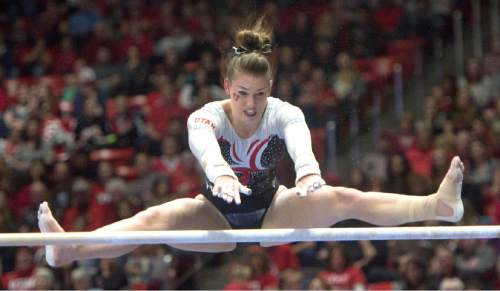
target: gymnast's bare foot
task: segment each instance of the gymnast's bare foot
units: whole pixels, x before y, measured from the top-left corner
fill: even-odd
[[[436,212],[438,219],[453,222],[457,222],[462,218],[464,210],[461,198],[462,183],[463,177],[464,165],[458,156],[455,156],[452,160],[448,172],[440,185],[437,193],[436,193],[438,200]]]
[[[73,260],[67,256],[71,253],[72,246],[61,246],[45,245],[45,252],[46,260],[49,265],[53,267],[58,267],[69,263]],[[47,202],[44,202],[40,204],[38,212],[38,222],[39,228],[42,233],[55,232],[64,232],[64,230],[55,219],[52,214]]]

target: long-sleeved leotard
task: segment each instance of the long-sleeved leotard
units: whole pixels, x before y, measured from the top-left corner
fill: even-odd
[[[294,161],[297,180],[308,174],[320,174],[319,166],[312,152],[310,133],[301,110],[297,107],[273,97],[269,97],[267,106],[260,124],[257,130],[251,137],[243,139],[238,136],[223,109],[221,101],[212,102],[191,114],[188,120],[189,142],[191,150],[201,164],[207,179],[203,193],[220,211],[234,228],[242,228],[259,227],[279,185],[275,170],[277,164],[287,150]],[[241,184],[245,185],[253,191],[251,196],[242,195],[242,205],[228,204],[223,200],[212,195],[213,183],[218,176],[227,175],[237,177]]]

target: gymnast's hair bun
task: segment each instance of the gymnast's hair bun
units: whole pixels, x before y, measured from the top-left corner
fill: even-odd
[[[269,53],[271,49],[272,37],[272,30],[269,25],[265,24],[264,17],[260,17],[251,27],[247,28],[243,28],[237,31],[235,35],[235,42],[236,47],[249,52]]]

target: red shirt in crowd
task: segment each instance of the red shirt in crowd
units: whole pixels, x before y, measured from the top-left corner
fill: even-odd
[[[405,153],[407,159],[409,163],[410,167],[414,173],[419,174],[426,177],[431,177],[432,171],[432,148],[427,149],[423,149],[415,145],[408,149]]]
[[[14,271],[6,273],[1,276],[2,289],[9,290],[31,290],[35,289],[35,283],[36,281],[34,275],[34,271],[35,267],[34,266],[26,270],[20,271]]]
[[[330,289],[350,290],[354,289],[358,285],[366,285],[366,279],[361,269],[356,267],[351,267],[340,272],[328,271],[324,271],[319,274],[319,277],[325,281],[328,285]]]
[[[20,218],[20,217],[23,213],[25,209],[30,207],[33,205],[33,201],[30,194],[31,192],[31,188],[32,184],[28,184],[28,185],[23,186],[19,192],[18,192],[13,196],[9,198],[8,203],[10,211],[17,217]]]
[[[87,227],[88,230],[94,230],[101,227],[106,225],[112,223],[117,220],[118,215],[116,210],[115,203],[112,199],[111,194],[107,193],[104,188],[98,184],[93,184],[91,192],[92,192],[90,202],[89,208],[87,211],[87,220],[88,218]]]
[[[155,171],[162,173],[169,177],[173,174],[181,170],[182,170],[181,163],[181,158],[178,156],[171,158],[165,158],[164,156],[160,156],[155,160],[154,165],[153,167]]]
[[[182,170],[174,173],[170,176],[171,180],[171,188],[172,192],[184,195],[185,197],[189,197],[193,198],[200,193],[201,189],[202,181],[201,177],[196,170],[190,171],[185,169],[181,167]]]
[[[164,100],[160,93],[156,92],[152,92],[147,97],[150,110],[146,119],[161,136],[165,136],[171,119],[180,117],[186,120],[189,113],[184,109],[178,105],[177,98],[179,96],[169,97],[174,99],[168,104]]]
[[[283,244],[285,245],[280,245],[272,248],[271,253],[271,257],[274,264],[279,271],[282,271],[288,269],[295,269],[301,266],[299,261],[295,253],[294,253],[290,244]]]

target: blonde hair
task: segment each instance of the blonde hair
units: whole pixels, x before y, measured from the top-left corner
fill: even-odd
[[[238,29],[235,33],[234,38],[235,44],[233,48],[234,51],[227,62],[225,78],[231,80],[234,76],[236,72],[248,73],[257,76],[265,76],[270,79],[272,79],[273,71],[270,56],[272,49],[272,30],[265,21],[264,16],[262,16],[255,21],[252,25]]]

